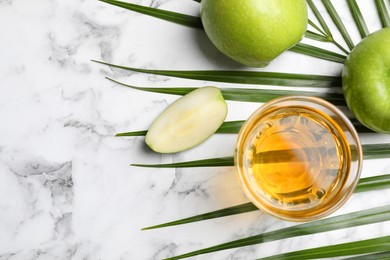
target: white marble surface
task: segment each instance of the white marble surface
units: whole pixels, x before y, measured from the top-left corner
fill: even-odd
[[[104,76],[111,76],[131,84],[145,86],[195,86],[212,85],[236,87],[240,86],[161,77],[115,70],[90,62],[95,59],[144,68],[177,69],[241,69],[242,67],[224,57],[211,45],[202,31],[173,24],[111,6],[94,0],[0,0],[0,259],[159,259],[242,237],[291,225],[259,212],[255,212],[159,230],[139,231],[143,227],[247,202],[231,168],[162,170],[129,167],[129,163],[149,163],[170,162],[232,155],[236,135],[214,136],[202,145],[186,152],[173,155],[161,155],[153,153],[145,147],[143,138],[118,138],[112,136],[118,132],[146,129],[157,115],[177,97],[141,92],[124,88],[105,80]],[[390,234],[390,222],[274,242],[202,256],[195,259],[250,259],[310,247],[357,240]],[[340,74],[341,65],[292,53],[285,53],[264,70],[333,75]],[[390,189],[354,195],[338,214],[390,203]],[[133,0],[137,3],[197,15],[199,4],[190,0]],[[365,162],[362,175],[366,177],[390,172],[390,158]],[[229,102],[229,120],[244,119],[260,104]],[[371,1],[359,0],[371,31],[378,29],[380,25]],[[360,40],[343,1],[333,1],[341,13],[356,42]],[[390,142],[389,135],[366,135],[361,137],[364,143]]]

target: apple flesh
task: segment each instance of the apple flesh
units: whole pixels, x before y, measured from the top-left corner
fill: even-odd
[[[387,27],[369,35],[358,44],[352,51],[345,62],[342,74],[342,81],[344,94],[348,107],[357,119],[365,126],[377,132],[390,134],[390,28]]]
[[[203,87],[193,91],[180,98],[169,106],[166,110],[162,112],[149,129],[147,133],[145,141],[148,146],[153,150],[160,153],[174,153],[189,149],[201,143],[207,139],[218,130],[226,118],[228,109],[225,101],[220,90],[215,87]]]
[[[267,65],[274,59],[286,50],[292,47],[300,41],[306,31],[308,18],[307,8],[305,0],[202,0],[200,16],[206,33],[214,45],[223,53],[234,60],[245,65],[255,67],[263,67]]]

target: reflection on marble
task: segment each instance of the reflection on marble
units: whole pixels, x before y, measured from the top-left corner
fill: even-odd
[[[168,69],[243,69],[243,67],[226,58],[215,49],[202,31],[161,21],[92,0],[39,0],[35,1],[11,0],[0,0],[0,215],[0,259],[159,259],[242,237],[288,226],[293,224],[278,220],[259,212],[255,212],[160,230],[139,231],[143,227],[247,202],[232,168],[194,169],[145,169],[130,167],[130,163],[165,163],[204,158],[232,155],[236,135],[215,136],[194,149],[176,155],[161,155],[153,153],[144,145],[143,138],[118,138],[113,135],[118,132],[146,129],[160,112],[178,97],[141,92],[118,86],[104,79],[106,75],[138,86],[196,86],[211,85],[240,87],[236,85],[178,79],[127,72],[92,63],[91,58],[138,67]],[[250,259],[297,249],[357,240],[389,234],[390,224],[386,222],[378,224],[279,241],[202,256],[196,259]],[[342,65],[287,52],[263,70],[334,75],[339,74]],[[354,195],[338,214],[390,203],[390,189]],[[138,0],[132,2],[197,15],[199,6],[195,1],[170,0],[166,1]],[[229,120],[245,119],[259,104],[229,102]],[[372,176],[390,172],[390,159],[365,162],[363,176]],[[376,30],[380,26],[372,2],[360,0],[370,30]],[[390,142],[390,137],[379,135],[363,135],[362,140],[367,143]],[[348,12],[344,11],[341,16],[351,30],[355,43],[360,39]],[[347,11],[345,1],[333,1],[337,8]],[[336,50],[331,45],[321,44],[332,50]]]

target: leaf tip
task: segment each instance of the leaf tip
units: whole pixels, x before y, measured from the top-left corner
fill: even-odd
[[[152,227],[144,227],[146,228],[141,228],[141,231],[150,230],[154,228]]]

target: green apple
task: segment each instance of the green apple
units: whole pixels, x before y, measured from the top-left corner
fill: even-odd
[[[360,122],[367,127],[377,132],[390,134],[390,26],[369,35],[358,44],[352,51],[345,62],[342,74],[342,80],[344,95],[348,106],[351,111]]]
[[[160,153],[174,153],[189,149],[203,142],[216,132],[223,123],[227,115],[228,110],[227,105],[220,90],[215,87],[203,87],[193,91],[180,98],[163,111],[148,130],[145,140],[146,144],[153,150]]]
[[[200,16],[206,33],[215,46],[223,53],[234,60],[246,65],[254,67],[263,67],[267,65],[274,59],[286,50],[290,48],[300,41],[306,31],[308,18],[307,8],[305,0],[202,0]]]

